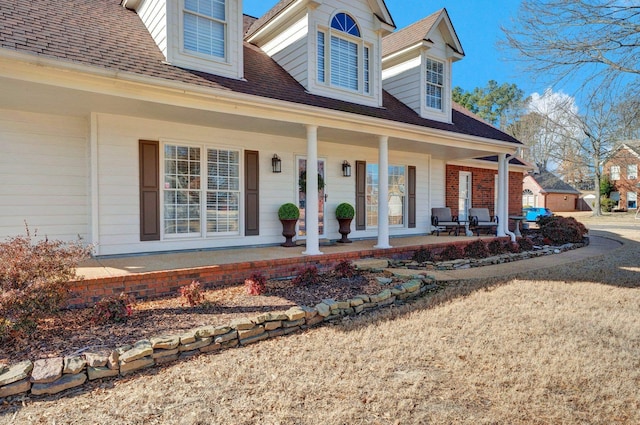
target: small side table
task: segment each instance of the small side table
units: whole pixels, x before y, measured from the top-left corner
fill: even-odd
[[[469,229],[469,224],[470,224],[469,220],[462,220],[461,222],[460,220],[461,229],[463,230],[464,234],[464,235],[468,237],[473,236],[473,232]]]
[[[509,216],[509,219],[514,220],[516,225],[514,233],[516,237],[521,237],[522,235],[520,231],[520,223],[525,221],[526,220],[526,216]]]

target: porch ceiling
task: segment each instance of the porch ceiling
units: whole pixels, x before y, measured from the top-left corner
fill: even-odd
[[[220,112],[160,103],[136,98],[134,93],[130,98],[62,87],[8,78],[0,78],[0,109],[15,109],[29,112],[87,117],[93,112],[121,115],[195,125],[275,135],[302,139],[306,139],[306,128],[300,123],[257,117],[249,117],[239,114]],[[432,155],[435,159],[452,160],[478,157],[495,153],[482,148],[475,149],[468,147],[455,147],[452,140],[438,140],[434,138],[433,143],[394,137],[390,137],[388,149]],[[378,148],[378,138],[376,134],[320,126],[318,133],[319,140],[333,143],[374,148]]]

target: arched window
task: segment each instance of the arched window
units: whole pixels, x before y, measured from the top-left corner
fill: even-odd
[[[370,93],[370,47],[365,45],[361,38],[361,31],[355,20],[350,15],[340,12],[331,19],[330,26],[326,31],[320,30],[318,34],[317,44],[318,54],[318,82],[325,83],[329,80],[331,86],[333,86],[366,93]],[[328,35],[330,43],[324,42]],[[330,78],[325,77],[328,69]],[[325,63],[328,57],[329,63]]]
[[[339,13],[334,16],[331,22],[331,28],[333,28],[360,38],[360,31],[354,19],[345,13]]]
[[[528,189],[524,189],[523,192],[523,202],[522,200],[523,207],[532,207],[536,206],[536,198],[532,190]]]

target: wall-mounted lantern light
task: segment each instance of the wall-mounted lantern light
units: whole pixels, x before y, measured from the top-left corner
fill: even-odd
[[[276,155],[278,154],[274,154],[274,155],[272,158],[272,169],[273,173],[281,173],[281,159]]]
[[[351,166],[349,162],[345,160],[342,164],[342,172],[344,177],[350,177],[351,175]]]

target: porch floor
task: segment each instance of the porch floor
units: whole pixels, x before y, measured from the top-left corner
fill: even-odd
[[[138,254],[92,258],[82,263],[77,270],[77,274],[87,279],[105,278],[143,273],[184,269],[189,269],[227,264],[274,260],[289,258],[312,258],[302,254],[306,248],[302,245],[296,247],[287,248],[279,246],[250,247],[151,254]],[[430,235],[402,237],[390,237],[390,245],[395,248],[469,241],[478,237],[450,236],[442,232],[440,236]],[[348,244],[335,243],[319,247],[323,255],[373,250],[378,241],[374,239],[356,240]],[[488,234],[487,238],[494,238]]]
[[[466,244],[478,236],[436,236],[435,235],[390,238],[391,249],[375,249],[376,240],[361,240],[348,244],[334,244],[320,247],[322,255],[303,256],[304,246],[288,248],[277,246],[153,254],[95,258],[85,262],[78,267],[77,274],[84,279],[72,282],[70,289],[73,294],[68,307],[89,306],[106,296],[115,296],[124,292],[141,299],[174,295],[181,286],[196,280],[208,287],[216,287],[238,284],[255,272],[261,273],[268,278],[286,277],[294,275],[307,264],[316,264],[320,269],[330,267],[343,259],[350,260],[373,257],[394,258],[428,245]],[[620,246],[620,242],[604,237],[599,237],[591,233],[591,244],[581,249],[569,251],[556,255],[535,258],[514,263],[506,263],[476,268],[441,271],[429,271],[429,275],[439,281],[444,281],[512,275],[519,272],[563,265],[608,252]],[[481,237],[491,239],[493,235]]]

